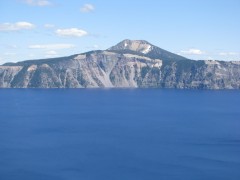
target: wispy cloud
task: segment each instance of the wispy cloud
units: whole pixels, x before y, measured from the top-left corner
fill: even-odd
[[[42,7],[45,6],[49,6],[53,4],[49,1],[47,0],[22,0],[22,2],[24,2],[26,4],[33,6],[38,6]]]
[[[31,53],[27,55],[29,56],[28,57],[32,58],[36,57],[36,55],[32,53]]]
[[[17,54],[13,52],[5,52],[4,55],[7,56],[15,56]]]
[[[188,55],[201,55],[206,53],[198,49],[188,49],[190,50],[185,50],[181,51],[181,54]]]
[[[55,57],[59,54],[55,51],[53,50],[49,50],[51,51],[47,51],[45,54],[45,57],[50,58],[51,57]]]
[[[3,46],[4,48],[9,49],[15,49],[19,47],[17,45],[13,45],[7,44]]]
[[[47,51],[46,54],[49,55],[57,55],[57,52],[53,50],[49,51]]]
[[[214,58],[210,56],[209,56],[205,59],[208,60],[214,60]]]
[[[98,45],[95,45],[91,46],[87,46],[86,49],[99,49],[101,47]]]
[[[44,27],[48,29],[54,28],[56,26],[53,24],[44,24]]]
[[[95,7],[91,4],[84,4],[80,9],[81,12],[83,13],[87,13],[91,12],[95,10]]]
[[[79,37],[86,36],[88,33],[85,31],[81,29],[75,28],[71,28],[69,29],[57,29],[55,33],[60,36],[71,37]]]
[[[61,49],[70,49],[75,47],[75,45],[71,44],[34,44],[36,45],[31,45],[27,48],[34,49],[48,49],[52,50]],[[53,51],[52,52],[53,54]]]
[[[0,31],[14,31],[25,30],[29,30],[35,28],[35,25],[31,23],[27,22],[22,21],[24,22],[9,23],[4,23],[0,24]]]
[[[240,54],[240,53],[236,52],[220,52],[219,55],[222,56],[235,56]]]

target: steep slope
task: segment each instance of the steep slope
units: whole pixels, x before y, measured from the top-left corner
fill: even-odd
[[[110,51],[114,51],[120,53],[132,53],[142,55],[149,57],[153,59],[170,60],[176,60],[174,61],[181,60],[185,60],[188,58],[183,57],[173,53],[169,52],[158,47],[153,45],[150,43],[144,40],[131,40],[127,39],[122,41],[116,45],[108,49]]]
[[[86,53],[66,57],[31,61],[25,61],[17,63],[8,63],[0,67],[0,87],[3,88],[91,88],[106,87],[110,88],[127,87],[135,88],[139,87],[150,88],[148,87],[165,88],[210,89],[240,89],[240,62],[208,61],[196,61],[184,59],[180,60],[176,60],[155,58],[150,58],[144,54],[148,48],[146,41],[136,45],[132,43],[128,48],[120,52],[121,46],[110,49],[105,51],[93,51]]]

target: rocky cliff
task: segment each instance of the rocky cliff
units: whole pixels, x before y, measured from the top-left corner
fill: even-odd
[[[8,63],[0,66],[0,87],[3,88],[96,88],[100,87],[117,88],[129,87],[134,88],[141,87],[146,88],[150,87],[163,88],[212,89],[240,89],[240,62],[210,61],[193,61],[161,49],[145,41],[134,41],[126,40],[104,51],[94,51],[67,57],[39,60],[26,61],[15,63]]]

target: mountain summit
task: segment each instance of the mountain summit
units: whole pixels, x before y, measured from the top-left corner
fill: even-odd
[[[135,51],[141,53],[146,54],[150,52],[154,46],[148,42],[143,40],[131,40],[127,39],[122,41],[121,42],[114,46],[108,49],[109,50],[117,51],[122,50],[128,50]]]
[[[154,59],[169,60],[187,60],[187,58],[183,57],[165,50],[153,45],[147,41],[143,40],[131,40],[127,39],[122,41],[116,45],[106,50],[122,53],[127,53],[132,52],[146,56]]]

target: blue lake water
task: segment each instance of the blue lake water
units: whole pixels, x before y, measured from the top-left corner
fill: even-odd
[[[240,180],[240,91],[214,91],[180,90],[138,89],[103,90],[95,89],[54,89],[50,90],[32,89],[0,89],[0,180]]]

